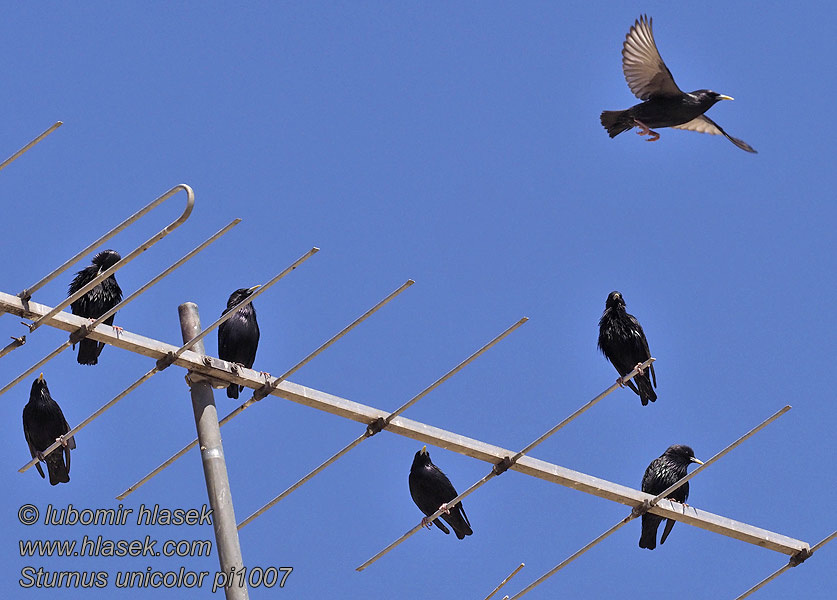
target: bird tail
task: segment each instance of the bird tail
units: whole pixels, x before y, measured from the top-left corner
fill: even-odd
[[[638,375],[634,378],[638,388],[638,394],[640,397],[643,406],[647,405],[649,400],[652,402],[656,401],[657,396],[652,386],[651,381],[647,375]]]
[[[94,340],[85,338],[79,342],[78,363],[84,365],[96,365],[98,361],[98,357],[103,349],[104,344],[101,343]]]
[[[227,394],[228,398],[237,399],[239,398],[239,392],[241,388],[236,384],[230,384],[227,389]]]
[[[463,539],[468,535],[472,535],[473,533],[461,502],[456,507],[452,508],[450,517],[445,517],[445,519],[451,526],[458,539]]]
[[[602,111],[600,118],[601,122],[611,138],[634,127],[634,122],[632,118],[628,116],[627,110],[621,111]]]
[[[63,451],[57,450],[46,457],[47,468],[49,475],[50,484],[54,486],[60,483],[68,483],[70,480],[68,467],[64,464]]]
[[[442,531],[446,534],[450,534],[450,530],[442,523],[442,519],[441,518],[437,518],[433,523]]]
[[[656,538],[658,527],[663,518],[649,513],[647,513],[642,516],[642,531],[639,543],[639,547],[651,550],[655,549],[656,545]]]
[[[660,540],[660,544],[663,544],[671,531],[676,521],[672,519],[667,519],[666,522],[663,533]]]

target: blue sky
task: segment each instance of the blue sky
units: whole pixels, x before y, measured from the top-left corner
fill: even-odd
[[[645,408],[629,390],[619,390],[532,453],[537,458],[636,488],[648,463],[672,443],[687,443],[705,460],[788,402],[794,410],[693,481],[689,504],[815,544],[834,529],[836,477],[830,447],[837,421],[832,395],[834,274],[833,134],[824,116],[833,113],[836,11],[831,3],[736,5],[710,1],[697,10],[680,3],[315,3],[228,5],[197,3],[8,5],[1,26],[0,155],[9,155],[58,119],[66,125],[0,174],[6,234],[0,237],[3,291],[16,294],[153,198],[181,181],[194,187],[198,201],[189,223],[117,274],[123,290],[131,292],[236,216],[245,220],[235,230],[115,317],[124,329],[180,345],[177,304],[195,301],[206,325],[220,313],[231,290],[264,282],[314,245],[323,251],[256,301],[262,337],[255,367],[279,375],[408,278],[417,284],[293,377],[293,382],[392,411],[524,314],[531,321],[404,416],[512,449],[521,448],[614,381],[615,371],[596,350],[597,322],[609,291],[619,289],[644,327],[657,363],[659,401]],[[363,573],[353,568],[414,525],[421,516],[408,495],[407,474],[418,443],[382,432],[241,531],[246,566],[294,566],[283,591],[251,589],[251,598],[284,593],[293,598],[482,598],[521,561],[527,565],[507,590],[517,591],[626,515],[628,508],[509,471],[464,502],[475,533],[461,542],[438,531],[421,532]],[[18,597],[52,597],[52,592],[19,589],[23,566],[66,571],[161,570],[217,571],[217,554],[202,558],[20,558],[18,539],[145,539],[213,539],[211,527],[24,527],[16,519],[21,504],[116,508],[115,496],[194,437],[194,423],[182,369],[161,373],[77,436],[70,484],[51,487],[34,472],[16,473],[29,456],[20,424],[30,380],[3,396],[0,518],[7,526],[2,583]],[[637,547],[640,523],[631,523],[528,597],[632,597],[678,589],[684,598],[732,598],[787,562],[781,555],[678,523],[665,545],[650,553]],[[241,520],[362,432],[357,423],[270,398],[224,427],[222,434],[237,515]],[[760,152],[750,156],[720,137],[666,129],[652,145],[630,132],[611,140],[598,122],[600,110],[626,108],[635,102],[622,76],[620,49],[628,28],[642,11],[652,16],[659,50],[682,89],[708,88],[737,98],[713,107],[708,116]],[[44,367],[45,378],[71,424],[79,422],[152,367],[149,359],[106,347],[97,368],[80,367],[68,351]],[[198,453],[194,451],[122,504],[194,508],[208,501]],[[758,593],[757,598],[830,598],[837,581],[833,544]],[[3,385],[67,338],[45,327],[0,363]],[[484,475],[490,466],[431,446],[431,455],[460,491]],[[181,212],[177,199],[107,245],[125,253]],[[71,272],[37,293],[33,300],[53,305],[66,295]],[[117,590],[112,583],[83,597],[145,598],[146,589]],[[15,317],[0,318],[4,337],[25,332]],[[175,598],[208,597],[207,587],[166,592]],[[222,394],[215,394],[221,414],[236,406]]]

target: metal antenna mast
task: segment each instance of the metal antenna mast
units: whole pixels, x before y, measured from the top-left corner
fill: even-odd
[[[229,481],[212,387],[206,379],[201,377],[192,377],[190,372],[190,390],[208,496],[212,511],[214,528],[221,571],[225,573],[241,572],[244,568]],[[197,305],[188,301],[178,307],[183,343],[187,343],[201,332],[200,320]],[[246,584],[237,585],[231,576],[225,588],[226,600],[247,600],[249,596]],[[192,348],[197,355],[205,355],[203,340],[199,340]]]

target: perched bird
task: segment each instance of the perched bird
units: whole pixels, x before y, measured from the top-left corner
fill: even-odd
[[[464,539],[464,537],[473,533],[461,502],[451,508],[447,508],[447,503],[455,498],[458,494],[448,478],[437,466],[432,463],[425,445],[421,450],[416,453],[409,473],[409,487],[412,498],[417,506],[426,516],[422,520],[422,524],[430,528],[427,518],[444,505],[445,511],[441,516],[453,529],[458,539]],[[447,527],[437,518],[434,522],[438,528],[446,534],[450,533]]]
[[[623,70],[629,87],[636,97],[643,101],[626,110],[618,111],[602,111],[600,119],[611,138],[636,126],[640,135],[649,135],[648,141],[656,141],[661,136],[651,128],[670,127],[724,136],[738,147],[748,152],[757,152],[745,142],[729,135],[721,127],[703,114],[719,100],[733,100],[732,97],[704,89],[686,93],[680,90],[657,50],[652,31],[652,20],[643,14],[629,30],[623,45]]]
[[[625,303],[619,291],[613,291],[608,296],[605,309],[599,322],[598,348],[615,367],[621,378],[651,357],[647,340],[641,326],[636,318],[626,312]],[[649,400],[653,402],[658,398],[654,390],[656,383],[653,362],[649,368],[653,383],[646,372],[638,374],[626,384],[641,398],[642,405],[647,405]]]
[[[683,445],[672,445],[659,457],[653,460],[647,468],[643,477],[641,488],[643,492],[656,496],[687,475],[687,466],[692,462],[702,465],[704,463],[696,458],[691,447]],[[663,518],[647,511],[642,517],[642,530],[639,547],[653,550],[656,546],[656,536],[659,525]],[[671,493],[667,498],[685,504],[689,494],[689,483],[687,482]],[[659,543],[664,543],[675,523],[673,519],[668,519]]]
[[[60,437],[68,432],[70,428],[59,406],[51,396],[44,378],[41,374],[32,384],[29,400],[23,410],[23,427],[26,440],[32,457],[46,462],[51,486],[69,482],[70,460],[70,449],[75,449],[76,445],[73,436],[63,441],[63,450],[57,449],[44,458],[42,452]],[[40,463],[36,463],[37,469],[43,479],[44,475]]]
[[[71,304],[71,309],[73,314],[95,320],[122,301],[122,291],[112,274]],[[95,255],[91,265],[78,272],[69,287],[69,295],[73,294],[91,281],[101,273],[115,264],[121,259],[120,254],[113,250],[105,250]],[[86,338],[79,342],[78,363],[86,365],[96,365],[100,354],[106,344]],[[115,314],[107,318],[103,323],[113,326]]]
[[[249,368],[253,367],[260,335],[255,309],[252,302],[239,309],[236,314],[220,325],[218,329],[218,347],[219,357],[223,360]],[[228,299],[226,309],[222,312],[222,316],[235,306],[251,295],[261,285],[257,285],[250,288],[240,288],[233,292]],[[237,399],[239,396],[239,391],[244,389],[236,384],[230,384],[227,389],[227,397]]]

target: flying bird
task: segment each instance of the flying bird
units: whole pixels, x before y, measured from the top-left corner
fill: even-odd
[[[473,533],[461,502],[453,507],[447,507],[447,503],[455,498],[458,494],[448,478],[431,460],[425,445],[421,450],[416,453],[409,473],[409,487],[412,498],[417,506],[425,515],[421,524],[431,528],[427,518],[444,505],[445,511],[440,515],[453,529],[458,539],[464,539],[464,537]],[[449,529],[437,518],[434,522],[436,526],[446,534],[450,533]]]
[[[659,457],[653,460],[647,468],[642,480],[642,491],[655,496],[661,493],[687,475],[687,466],[693,462],[701,465],[704,463],[695,457],[692,448],[684,445],[672,445]],[[659,524],[664,518],[646,511],[642,518],[642,530],[639,547],[653,550],[656,546],[656,536]],[[689,494],[689,483],[687,482],[670,494],[667,498],[685,504]],[[660,545],[664,543],[675,523],[673,519],[668,518],[660,541]]]
[[[63,452],[58,448],[46,457],[42,453],[61,436],[67,433],[70,429],[59,405],[52,398],[44,378],[42,373],[32,384],[29,400],[23,410],[23,427],[26,440],[32,457],[46,462],[50,484],[69,483],[70,459],[70,450],[77,448],[73,437],[63,440]],[[45,477],[39,461],[35,466],[43,479]]]
[[[254,363],[260,335],[255,309],[252,302],[241,308],[218,328],[218,345],[219,359],[251,369]],[[222,312],[222,316],[235,306],[251,295],[261,285],[257,285],[250,288],[240,288],[233,292],[228,299],[226,309]],[[236,384],[230,384],[227,389],[227,397],[237,399],[240,391],[244,389]]]
[[[649,347],[643,330],[637,319],[626,311],[625,303],[621,294],[617,291],[613,291],[608,296],[605,309],[599,322],[598,348],[615,367],[621,378],[632,371],[635,367],[651,358]],[[643,406],[658,399],[654,389],[657,383],[653,363],[648,367],[653,383],[646,371],[637,375],[626,384],[640,397]]]
[[[600,119],[611,138],[636,126],[640,135],[649,135],[648,141],[656,141],[661,136],[651,128],[669,127],[724,136],[739,148],[752,153],[757,153],[749,144],[730,135],[704,114],[709,109],[719,100],[733,100],[732,97],[702,88],[687,94],[678,87],[660,55],[655,43],[652,31],[652,20],[643,14],[629,30],[623,45],[623,71],[630,89],[642,102],[622,111],[602,111]]]
[[[73,314],[93,320],[97,319],[122,301],[122,291],[115,278],[113,273],[71,304],[71,310]],[[91,265],[78,272],[69,287],[69,295],[73,294],[90,282],[101,273],[117,263],[121,258],[120,254],[113,250],[105,250],[95,255]],[[85,337],[79,342],[78,363],[86,365],[96,365],[100,354],[105,344]],[[103,323],[113,326],[115,314],[107,318]]]

